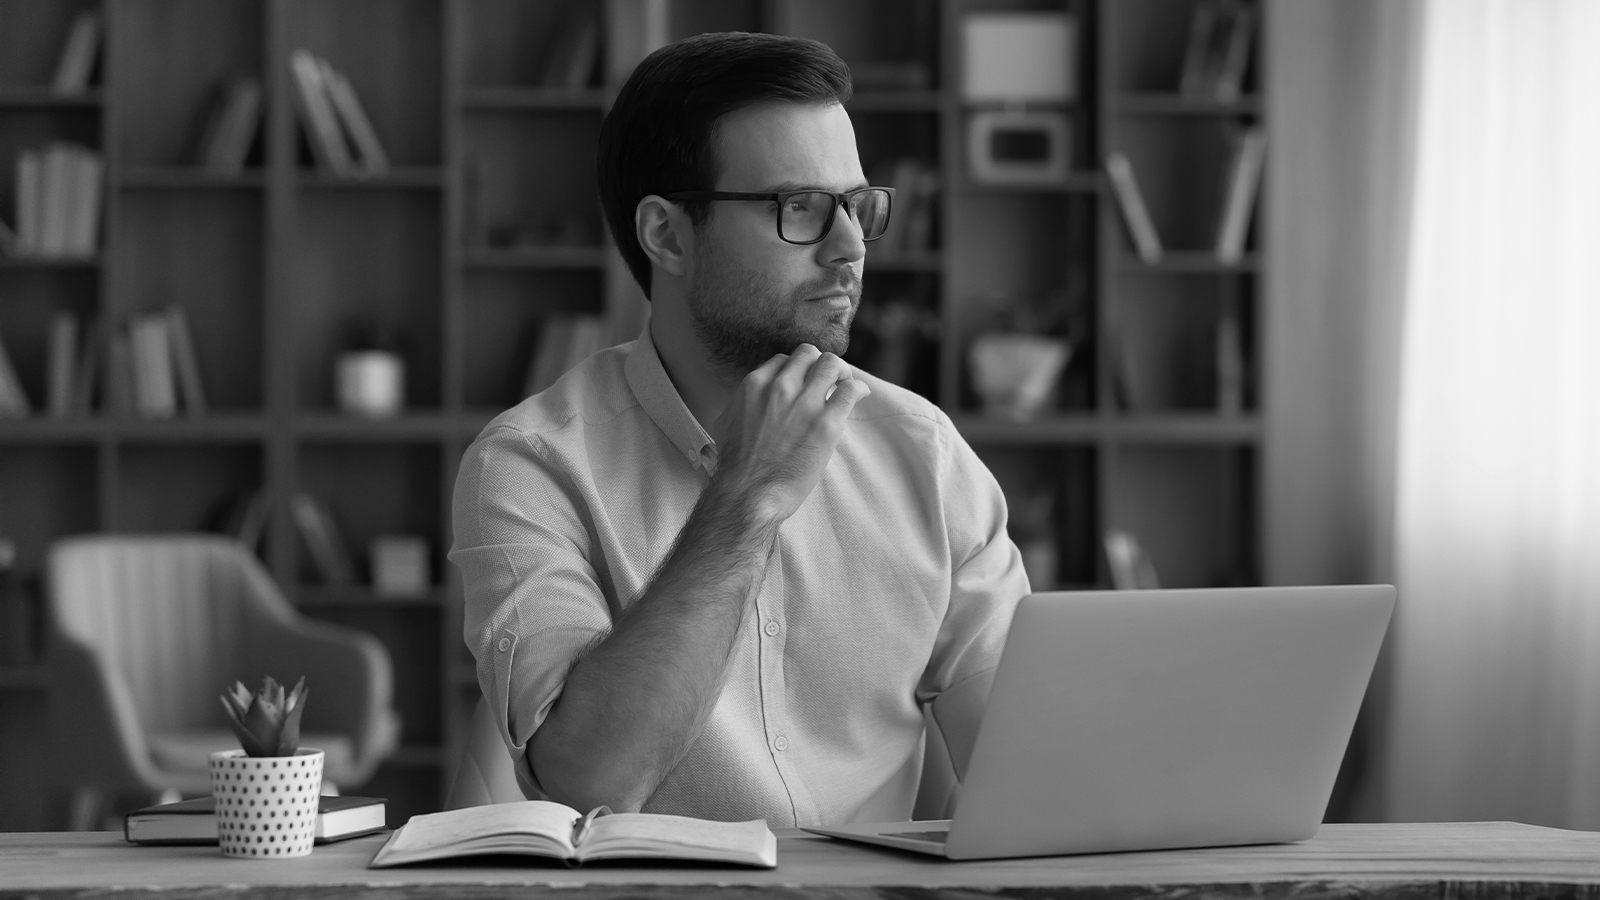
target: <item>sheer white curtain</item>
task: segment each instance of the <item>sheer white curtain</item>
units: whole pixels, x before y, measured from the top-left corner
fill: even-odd
[[[1423,19],[1411,249],[1402,345],[1396,500],[1396,574],[1402,601],[1392,633],[1394,676],[1387,760],[1387,817],[1398,820],[1508,819],[1578,828],[1600,828],[1600,48],[1600,3],[1593,0],[1428,0]]]

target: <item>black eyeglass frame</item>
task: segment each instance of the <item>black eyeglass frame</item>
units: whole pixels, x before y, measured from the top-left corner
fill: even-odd
[[[662,195],[666,200],[698,202],[730,200],[756,201],[761,200],[778,202],[778,208],[775,219],[778,235],[784,241],[795,245],[806,246],[822,242],[829,235],[836,216],[830,211],[819,236],[813,240],[803,241],[792,240],[783,235],[782,206],[791,197],[806,194],[824,194],[833,198],[836,205],[845,209],[846,215],[850,214],[849,201],[856,195],[869,191],[880,191],[886,193],[889,199],[889,208],[884,220],[884,232],[870,238],[863,237],[864,242],[876,241],[885,234],[893,213],[896,188],[869,186],[850,191],[836,192],[819,189],[808,189],[778,192],[679,191]]]

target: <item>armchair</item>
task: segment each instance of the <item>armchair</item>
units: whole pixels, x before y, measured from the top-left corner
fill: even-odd
[[[267,674],[290,683],[304,675],[309,689],[300,745],[325,750],[324,780],[344,789],[365,783],[398,742],[399,718],[392,708],[392,663],[383,645],[369,634],[302,616],[288,602],[258,559],[232,539],[212,534],[95,534],[62,539],[51,548],[46,562],[50,611],[51,765],[53,780],[61,787],[117,792],[202,794],[210,791],[207,761],[210,751],[238,747],[218,696],[237,679],[253,690]]]

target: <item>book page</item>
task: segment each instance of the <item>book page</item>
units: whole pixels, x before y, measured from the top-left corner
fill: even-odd
[[[370,863],[374,867],[462,856],[498,853],[520,853],[566,858],[573,855],[570,836],[579,814],[571,808],[559,803],[529,800],[415,815],[395,832]]]
[[[614,858],[664,858],[718,861],[768,867],[776,866],[776,840],[764,820],[731,823],[668,815],[632,813],[619,813],[596,818],[575,854],[579,861]]]

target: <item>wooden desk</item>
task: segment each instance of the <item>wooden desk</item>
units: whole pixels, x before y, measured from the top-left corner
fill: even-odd
[[[474,863],[378,870],[364,868],[385,837],[375,836],[317,847],[310,858],[279,862],[224,859],[214,847],[142,847],[126,844],[117,833],[0,833],[0,898],[135,898],[141,900],[340,898],[399,900],[422,898],[558,897],[573,900],[597,898],[771,897],[883,898],[1070,897],[1076,900],[1127,900],[1134,897],[1189,898],[1438,900],[1442,898],[1600,900],[1600,832],[1580,832],[1504,823],[1464,823],[1427,825],[1327,825],[1312,841],[1290,845],[956,863],[838,842],[790,830],[779,831],[779,867],[774,870],[616,865],[569,869],[559,864],[498,858],[493,866]]]

